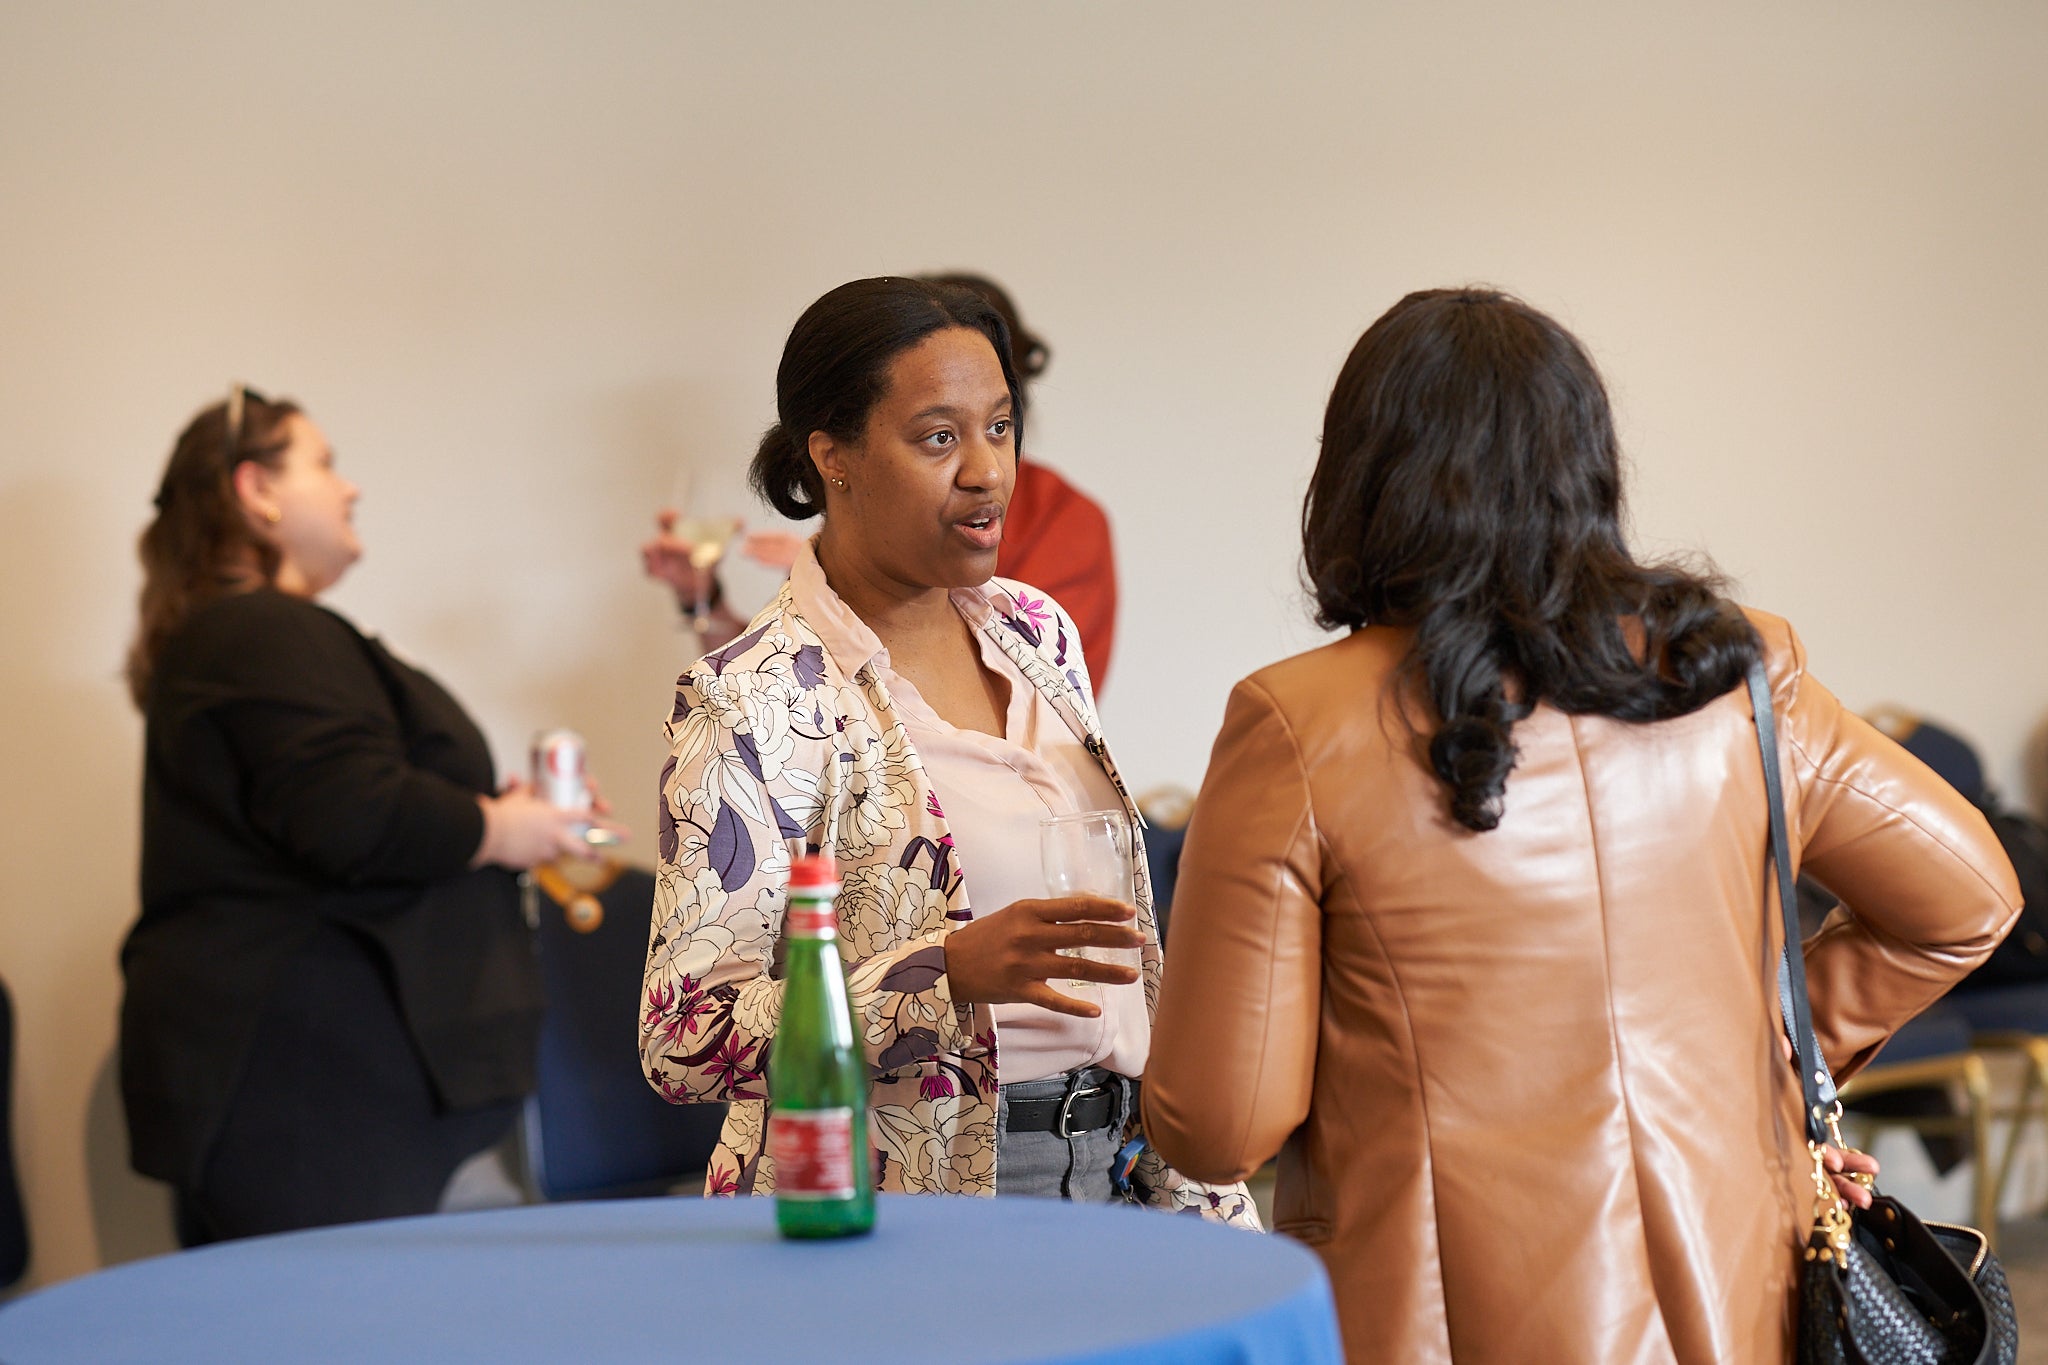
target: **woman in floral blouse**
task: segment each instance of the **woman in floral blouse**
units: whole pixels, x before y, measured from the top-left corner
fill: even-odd
[[[1040,898],[1037,823],[1047,815],[1132,806],[1102,738],[1078,638],[1059,606],[1026,586],[992,578],[1016,467],[1018,388],[1001,316],[966,290],[890,277],[850,283],[821,297],[795,324],[778,371],[779,424],[765,435],[753,466],[754,485],[785,516],[825,518],[780,595],[734,641],[701,659],[680,680],[662,783],[660,871],[644,987],[641,1042],[648,1079],[671,1102],[732,1101],[707,1192],[767,1193],[775,1175],[763,1152],[765,1068],[781,1005],[779,936],[792,846],[830,850],[841,868],[840,942],[873,1076],[871,1123],[881,1190],[1132,1200],[1256,1227],[1244,1188],[1186,1181],[1136,1141],[1135,1083],[1146,1061],[1161,955],[1141,858],[1133,906],[1096,898]],[[1059,954],[1082,946],[1140,949],[1141,970]]]

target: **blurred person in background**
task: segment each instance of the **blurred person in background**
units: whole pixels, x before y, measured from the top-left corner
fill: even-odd
[[[127,682],[146,719],[140,916],[122,951],[121,1078],[134,1168],[173,1185],[184,1244],[434,1210],[455,1167],[503,1138],[532,1082],[541,993],[516,870],[588,850],[576,827],[589,814],[556,809],[514,780],[498,790],[484,735],[448,691],[318,601],[361,554],[352,516],[359,490],[338,471],[324,433],[296,406],[238,387],[196,416],[179,436],[139,547],[145,578]]]
[[[1337,378],[1304,513],[1304,554],[1321,624],[1344,637],[1252,675],[1234,690],[1188,835],[1144,1104],[1147,1131],[1170,1163],[1202,1180],[1239,1179],[1278,1153],[1275,1222],[1323,1255],[1353,1363],[1469,1360],[1759,1362],[1790,1359],[1798,1272],[1813,1200],[1800,1093],[1773,989],[1784,929],[1766,885],[1767,797],[1745,676],[1760,658],[1770,680],[1795,862],[1846,902],[1803,947],[1815,1033],[1837,1078],[1858,1072],[1894,1032],[1990,953],[2019,910],[2015,878],[1982,816],[1935,775],[1843,707],[1813,675],[1788,623],[1732,604],[1711,576],[1636,560],[1623,535],[1621,466],[1604,386],[1580,344],[1547,315],[1490,290],[1410,294],[1367,330]],[[1844,1199],[1869,1208],[1869,1158],[1823,1151]]]
[[[1102,507],[1048,466],[1020,454],[995,573],[1042,589],[1065,607],[1086,649],[1098,695],[1105,685],[1114,644],[1117,604],[1117,580],[1109,519]],[[692,563],[693,544],[676,533],[678,512],[666,508],[657,516],[658,534],[641,548],[645,573],[671,587],[683,612],[691,613],[701,591],[713,607],[702,647],[712,650],[737,635],[745,622],[727,604],[715,571]],[[1044,372],[1051,358],[1050,346],[1024,326],[1009,294],[993,281],[975,274],[953,273],[921,277],[930,282],[969,290],[994,308],[1006,323],[1011,343],[1011,367],[1019,380],[1017,418],[1026,418],[1030,382]],[[784,532],[756,532],[744,536],[740,551],[760,564],[787,571],[806,537]]]
[[[836,904],[850,995],[872,1069],[871,1130],[882,1191],[1131,1201],[1256,1227],[1256,1212],[1243,1187],[1187,1181],[1137,1142],[1135,1099],[1148,1052],[1160,954],[1141,849],[1133,853],[1131,903],[1094,896],[1049,896],[1038,852],[1046,817],[1132,809],[1097,719],[1083,648],[1060,604],[1031,586],[994,576],[1015,476],[1020,382],[1002,315],[972,292],[918,279],[852,281],[817,300],[794,324],[777,373],[778,422],[763,438],[751,471],[758,492],[795,521],[822,514],[822,530],[800,548],[784,590],[731,643],[697,661],[679,681],[662,784],[659,873],[645,979],[641,1041],[649,1082],[671,1102],[732,1101],[707,1178],[708,1194],[770,1193],[774,1163],[764,1158],[764,1070],[780,1018],[779,941],[793,844],[830,853],[844,886]],[[1083,947],[1124,950],[1137,965],[1059,955]]]

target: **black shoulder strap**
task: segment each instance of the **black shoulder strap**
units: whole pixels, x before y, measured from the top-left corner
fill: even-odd
[[[1774,867],[1784,928],[1784,950],[1778,970],[1778,989],[1785,1030],[1795,1050],[1804,1101],[1806,1129],[1811,1142],[1827,1142],[1826,1117],[1836,1098],[1835,1086],[1813,1032],[1797,908],[1795,874],[1790,853],[1771,692],[1761,656],[1750,665],[1747,677],[1769,808],[1769,862]]]

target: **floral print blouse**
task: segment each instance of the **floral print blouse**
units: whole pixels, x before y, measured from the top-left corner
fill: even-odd
[[[781,1006],[779,939],[792,846],[831,850],[840,869],[839,943],[871,1070],[870,1129],[882,1191],[994,1195],[999,1052],[991,1007],[953,1001],[945,971],[944,938],[973,917],[964,872],[940,804],[872,660],[847,676],[800,613],[787,585],[741,635],[685,672],[666,730],[672,749],[662,774],[658,877],[643,990],[640,1041],[648,1080],[670,1102],[730,1101],[728,1117],[708,1170],[706,1194],[768,1193],[775,1175],[764,1150],[765,1068]],[[1056,604],[1019,584],[995,579],[978,590],[991,608],[983,628],[1099,761],[1134,818],[1136,811],[1103,741],[1075,629]],[[1181,1177],[1148,1148],[1133,1174],[1134,1190],[1142,1203],[1256,1229],[1257,1213],[1243,1185],[1210,1186]],[[1146,1007],[1155,1008],[1162,957],[1142,855],[1136,876]]]

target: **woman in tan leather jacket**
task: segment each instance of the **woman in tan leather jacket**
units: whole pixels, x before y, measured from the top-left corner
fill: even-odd
[[[2018,910],[2012,870],[1977,811],[1808,676],[1800,641],[1783,620],[1730,606],[1710,577],[1634,561],[1621,532],[1619,460],[1603,385],[1579,344],[1550,318],[1498,293],[1441,291],[1408,296],[1366,332],[1338,378],[1305,511],[1306,566],[1323,626],[1350,628],[1344,639],[1262,670],[1235,688],[1188,837],[1144,1098],[1147,1131],[1167,1161],[1198,1180],[1238,1181],[1278,1152],[1277,1226],[1318,1248],[1331,1276],[1352,1361],[1757,1362],[1788,1359],[1796,1255],[1811,1202],[1795,1078],[1785,1063],[1772,983],[1781,930],[1765,889],[1766,805],[1743,671],[1760,649],[1773,684],[1793,845],[1803,869],[1845,901],[1804,948],[1818,1036],[1838,1078],[1856,1073],[1896,1029],[1989,953]]]

